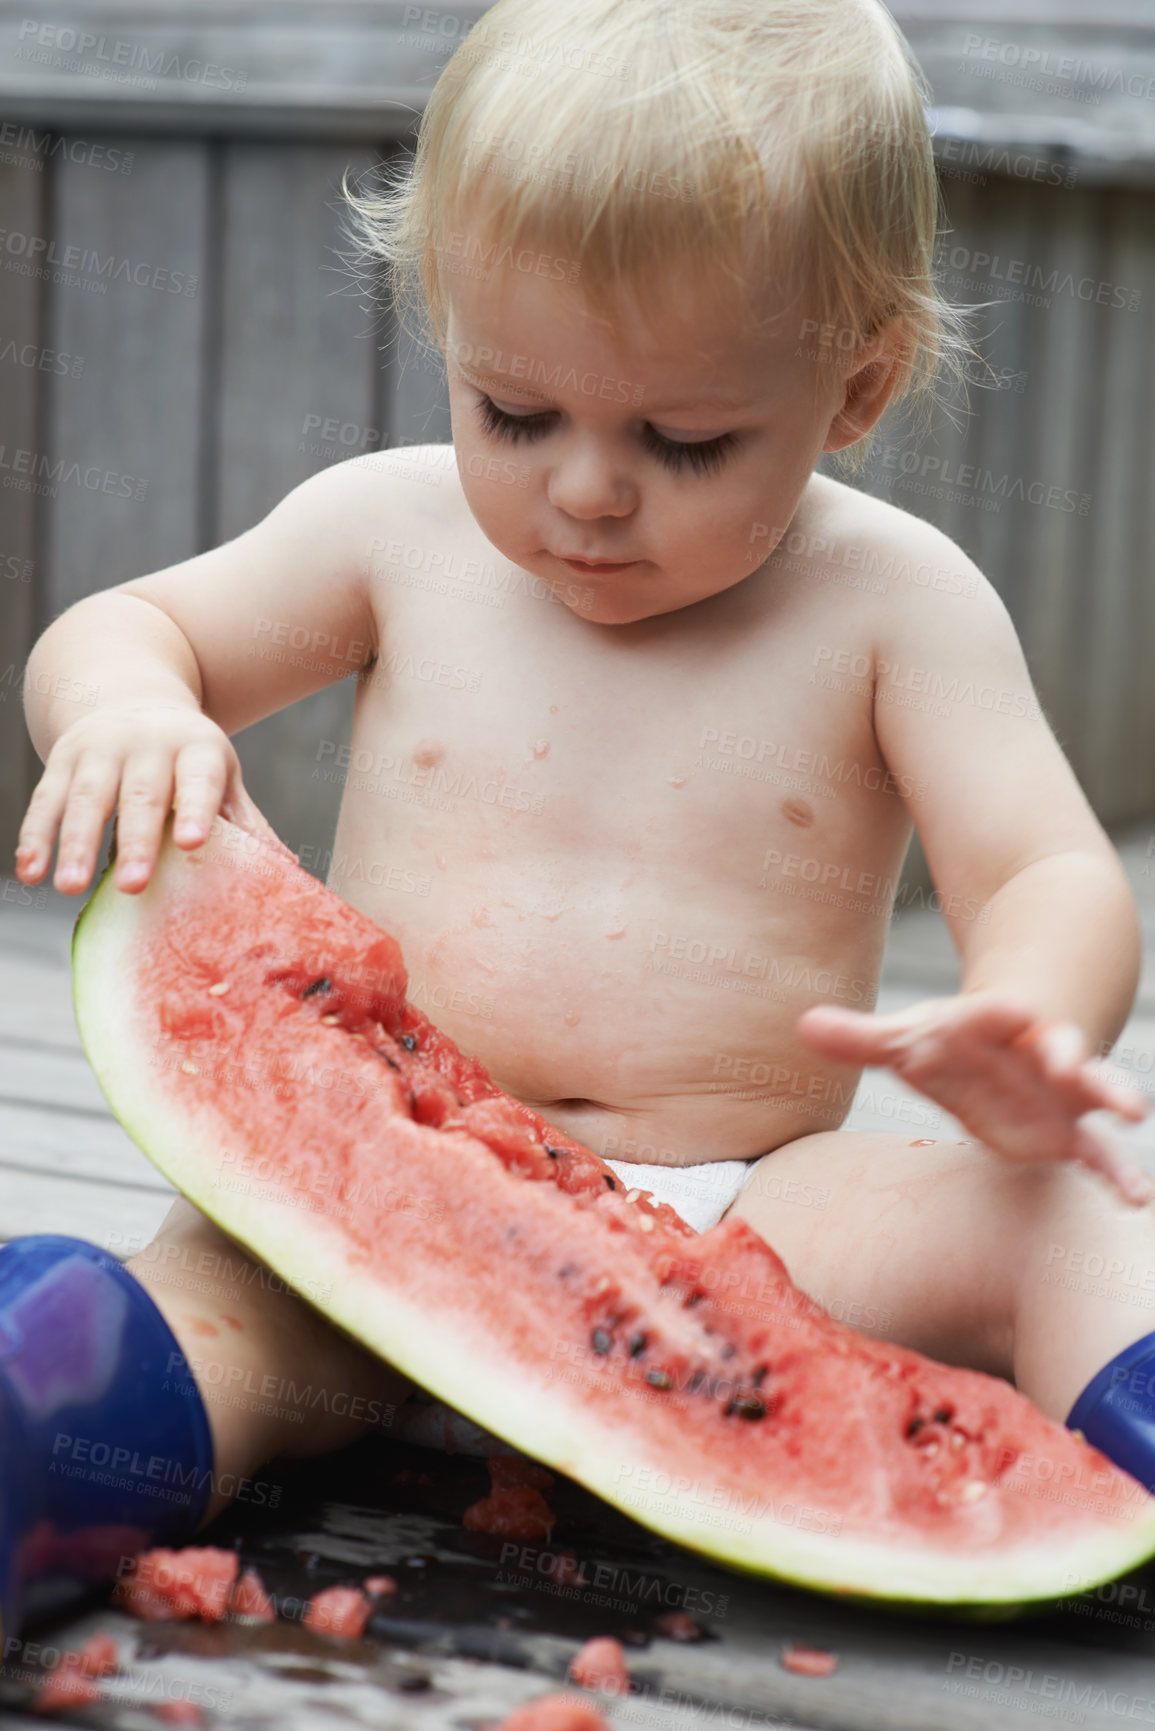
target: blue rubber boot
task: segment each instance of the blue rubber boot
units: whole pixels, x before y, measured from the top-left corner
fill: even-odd
[[[1149,1334],[1123,1350],[1096,1375],[1078,1398],[1066,1421],[1068,1428],[1080,1431],[1092,1445],[1150,1490],[1155,1492],[1155,1333]]]
[[[13,1239],[0,1247],[0,1649],[8,1659],[23,1621],[51,1614],[124,1569],[123,1561],[155,1540],[187,1538],[196,1530],[211,1495],[213,1456],[209,1425],[199,1394],[189,1379],[179,1344],[150,1295],[114,1257],[90,1242],[52,1235]]]

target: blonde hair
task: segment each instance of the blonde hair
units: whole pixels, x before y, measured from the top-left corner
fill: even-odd
[[[940,203],[920,77],[897,27],[878,0],[498,0],[455,50],[430,94],[411,167],[395,168],[383,185],[345,189],[362,258],[380,268],[403,325],[412,311],[444,350],[452,272],[517,264],[529,239],[539,274],[578,280],[595,311],[609,313],[621,290],[644,291],[648,304],[685,293],[688,279],[772,289],[794,300],[800,343],[848,365],[885,325],[897,336],[897,399],[928,400],[943,361],[957,374],[967,350],[961,316],[941,297],[933,272]]]

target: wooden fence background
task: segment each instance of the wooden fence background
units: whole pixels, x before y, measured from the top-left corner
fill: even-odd
[[[367,448],[450,436],[442,382],[431,358],[403,348],[343,273],[337,256],[340,176],[405,147],[432,76],[481,7],[437,11],[370,0],[255,0],[190,7],[157,0],[41,5],[0,0],[0,837],[6,861],[38,765],[23,735],[21,665],[37,632],[74,599],[237,535],[307,474]],[[1016,618],[1045,707],[1102,818],[1116,824],[1155,812],[1155,491],[1147,410],[1155,375],[1155,35],[1144,0],[1113,0],[1089,25],[1068,1],[910,3],[896,9],[934,86],[950,232],[943,239],[947,287],[959,301],[998,303],[979,317],[996,383],[976,386],[961,429],[944,416],[917,446],[891,430],[860,483],[941,524],[989,572]],[[348,681],[252,728],[237,740],[253,795],[291,846],[322,851],[331,837],[339,789],[308,779],[317,737],[346,738],[353,694]],[[1022,87],[1046,53],[1075,62],[1049,93]]]

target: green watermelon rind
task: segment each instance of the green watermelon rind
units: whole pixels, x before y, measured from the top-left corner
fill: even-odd
[[[305,1232],[299,1214],[211,1184],[209,1177],[217,1150],[201,1146],[151,1075],[134,1021],[131,987],[120,991],[117,976],[150,914],[190,858],[168,845],[148,888],[136,897],[116,890],[110,864],[78,919],[73,939],[73,1000],[82,1043],[109,1105],[125,1129],[162,1173],[230,1237],[300,1290],[329,1290],[324,1314],[410,1378],[496,1435],[571,1477],[645,1527],[734,1569],[863,1603],[997,1620],[1117,1578],[1155,1553],[1155,1497],[1135,1504],[1136,1519],[1122,1532],[1117,1522],[1081,1532],[1055,1553],[1053,1533],[1037,1546],[953,1558],[897,1542],[801,1531],[768,1517],[750,1521],[748,1533],[730,1532],[695,1516],[674,1493],[640,1508],[624,1495],[614,1469],[622,1467],[623,1439],[559,1385],[547,1401],[532,1376],[520,1376],[506,1353],[486,1361],[484,1345],[459,1326],[438,1328],[420,1308],[378,1280],[352,1277],[340,1227],[323,1215],[309,1214]],[[668,1477],[668,1464],[643,1459],[644,1444],[633,1431],[625,1440],[632,1468],[649,1465]]]

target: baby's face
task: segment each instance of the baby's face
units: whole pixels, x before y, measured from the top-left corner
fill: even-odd
[[[646,308],[624,307],[611,328],[591,314],[578,285],[532,273],[538,253],[515,253],[531,270],[500,264],[484,279],[454,276],[448,325],[447,360],[457,463],[468,503],[483,533],[510,561],[551,585],[559,599],[597,623],[622,624],[685,607],[741,582],[766,557],[791,520],[844,395],[845,370],[810,358],[800,310],[783,311],[767,329],[748,335],[688,291],[685,312],[661,317]]]

